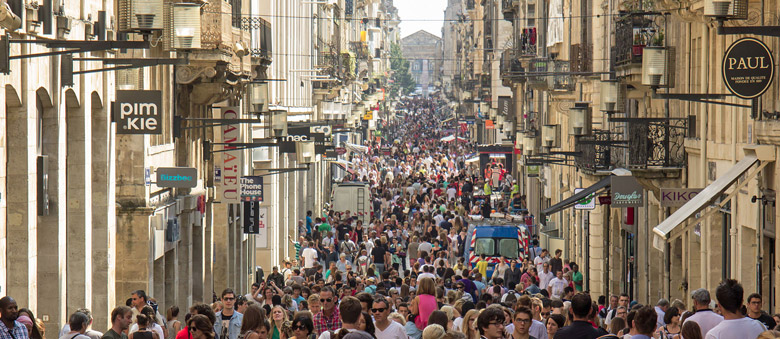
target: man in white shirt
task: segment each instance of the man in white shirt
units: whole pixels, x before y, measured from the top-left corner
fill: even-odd
[[[374,300],[371,310],[371,314],[374,316],[375,334],[377,339],[389,339],[406,338],[407,336],[404,326],[387,318],[391,311],[391,309],[386,299],[378,295]]]
[[[665,324],[664,319],[665,313],[668,309],[670,305],[669,301],[666,299],[661,298],[658,302],[654,309],[657,314],[657,327],[663,327]]]
[[[714,312],[709,308],[710,300],[710,296],[709,291],[703,288],[695,290],[690,294],[693,300],[693,305],[695,310],[695,314],[687,318],[684,322],[692,321],[697,323],[701,330],[702,338],[706,337],[709,331],[723,321],[724,318]]]
[[[544,263],[543,266],[543,271],[538,271],[539,280],[540,280],[539,284],[539,288],[542,289],[547,289],[548,285],[551,280],[555,278],[555,276],[549,269],[549,263]]]
[[[448,201],[452,201],[456,199],[457,190],[456,190],[454,186],[450,186],[447,190]]]
[[[534,259],[534,263],[537,269],[537,272],[542,272],[543,270],[543,264],[548,263],[550,260],[547,249],[542,249],[541,253]]]
[[[744,293],[742,286],[735,279],[728,279],[721,282],[716,291],[716,295],[719,307],[724,318],[719,324],[711,329],[706,335],[706,339],[750,338],[755,338],[767,329],[761,322],[745,316],[741,313]]]
[[[308,246],[308,242],[307,244],[304,244],[305,248],[301,253],[301,257],[304,258],[304,268],[310,268],[314,267],[314,263],[317,261],[318,257],[317,251],[314,249]]]
[[[553,278],[549,283],[547,287],[548,293],[551,299],[559,299],[563,296],[565,287],[568,286],[568,282],[563,276],[562,270],[557,273],[556,278]]]

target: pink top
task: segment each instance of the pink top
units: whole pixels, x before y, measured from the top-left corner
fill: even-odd
[[[425,294],[421,294],[416,297],[419,298],[418,309],[419,314],[415,320],[415,324],[418,329],[423,330],[427,326],[429,317],[432,312],[438,309],[438,305],[435,296]]]

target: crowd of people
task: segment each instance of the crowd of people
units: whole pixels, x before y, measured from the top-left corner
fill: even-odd
[[[760,294],[750,294],[745,300],[742,286],[735,280],[725,280],[717,287],[714,302],[706,289],[694,290],[689,305],[679,300],[660,300],[654,305],[641,305],[625,294],[593,298],[584,288],[584,277],[577,264],[562,257],[560,249],[551,254],[533,237],[528,250],[515,257],[490,258],[467,253],[467,230],[474,214],[490,218],[494,211],[525,208],[525,197],[519,197],[514,180],[496,164],[487,172],[464,163],[476,146],[456,138],[446,143],[441,139],[457,130],[456,122],[443,123],[448,117],[440,108],[445,103],[435,99],[414,98],[404,101],[399,108],[405,112],[382,125],[383,138],[370,143],[367,152],[349,152],[352,169],[343,180],[368,182],[372,193],[372,212],[368,221],[351,212],[308,213],[299,223],[299,238],[290,240],[296,252],[243,294],[228,288],[215,295],[211,303],[192,304],[181,322],[177,306],[169,306],[162,316],[155,300],[140,290],[131,293],[126,305],[116,307],[111,314],[111,327],[105,334],[92,330],[90,310],[77,310],[57,336],[61,339],[352,339],[430,339],[437,338],[498,339],[589,339],[593,338],[724,339],[780,338],[776,328],[780,315],[770,316],[762,311],[763,300]],[[0,299],[0,339],[43,339],[46,331],[30,310],[19,309],[11,296]],[[510,189],[512,201],[501,198],[474,199],[475,193],[495,190]]]

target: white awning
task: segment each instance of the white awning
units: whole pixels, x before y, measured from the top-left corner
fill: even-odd
[[[440,139],[443,142],[450,142],[455,140],[455,135],[451,135],[444,137]]]
[[[658,248],[662,246],[663,242],[674,229],[683,222],[703,209],[709,206],[725,191],[754,165],[761,160],[761,165],[745,180],[735,187],[732,194],[721,202],[724,206],[737,191],[774,159],[768,159],[771,161],[764,161],[760,153],[746,148],[746,156],[738,162],[724,174],[705,188],[699,193],[653,229],[657,236],[654,242],[654,246]],[[697,221],[708,216],[707,215],[698,217]],[[713,209],[714,212],[719,209]]]
[[[464,162],[467,164],[472,163],[479,162],[479,159],[480,160],[478,156],[477,157],[473,157],[469,159],[468,159]]]

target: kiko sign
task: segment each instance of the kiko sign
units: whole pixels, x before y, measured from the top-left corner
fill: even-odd
[[[679,207],[683,205],[698,194],[702,189],[696,188],[661,188],[661,199],[660,201],[661,207]]]

